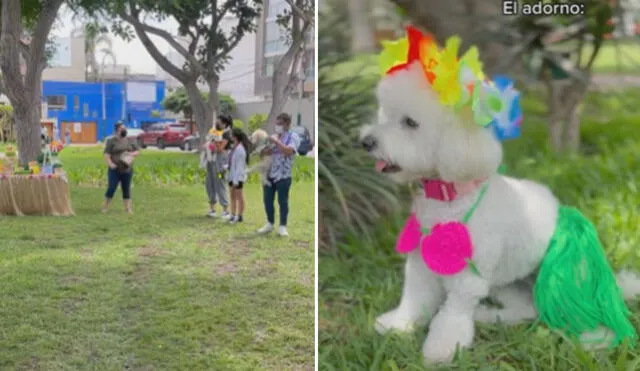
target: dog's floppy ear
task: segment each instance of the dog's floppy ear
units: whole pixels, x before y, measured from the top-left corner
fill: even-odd
[[[464,123],[457,121],[446,125],[443,129],[436,155],[437,170],[441,179],[450,182],[465,182],[487,178],[496,172],[502,161],[502,149],[500,144],[493,136],[490,130],[470,123]]]

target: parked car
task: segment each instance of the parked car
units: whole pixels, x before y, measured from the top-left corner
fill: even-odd
[[[298,148],[298,154],[302,156],[306,155],[313,150],[314,146],[313,142],[311,138],[309,130],[304,126],[298,125],[291,128],[291,130],[297,134],[300,138],[300,144]]]
[[[138,137],[145,132],[141,129],[135,128],[127,128],[127,138],[131,141],[138,141]]]
[[[138,143],[141,148],[145,148],[148,146],[155,146],[160,149],[163,149],[167,147],[178,147],[183,150],[184,150],[187,145],[187,139],[190,135],[190,134],[184,125],[172,123],[160,123],[149,126],[143,133],[138,136]]]

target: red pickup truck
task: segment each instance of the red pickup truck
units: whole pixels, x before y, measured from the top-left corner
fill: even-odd
[[[150,126],[142,133],[137,138],[138,143],[141,148],[145,148],[148,146],[155,146],[161,149],[168,147],[178,147],[183,150],[188,146],[188,138],[190,134],[186,127],[183,125],[172,123],[158,123]]]

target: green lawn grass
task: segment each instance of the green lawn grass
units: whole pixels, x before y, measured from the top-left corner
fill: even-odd
[[[595,60],[593,66],[593,73],[631,74],[635,75],[640,74],[640,38],[634,38],[635,39],[617,41],[611,40],[604,43]],[[592,47],[586,47],[583,51],[583,55],[588,58],[592,51]]]
[[[80,179],[93,174],[84,172],[87,167],[103,167],[99,148],[71,148],[62,153],[62,159],[68,172],[75,175],[71,190],[76,217],[0,217],[0,265],[0,370],[311,370],[314,364],[314,183],[306,179],[294,183],[291,194],[290,239],[271,236],[257,237],[253,232],[265,222],[259,183],[252,182],[246,186],[247,209],[244,224],[231,225],[204,217],[207,205],[203,186],[172,178],[154,177],[135,183],[133,194],[135,215],[124,214],[118,192],[112,209],[107,215],[100,212],[105,188],[79,185],[99,183]],[[197,163],[197,155],[154,151],[143,151],[137,166],[142,174],[164,166],[172,171],[188,161]],[[297,167],[313,166],[312,159],[300,158]]]
[[[640,178],[637,168],[640,145],[640,115],[620,115],[606,119],[585,117],[583,124],[583,153],[579,156],[555,156],[548,151],[546,144],[546,127],[539,117],[531,118],[528,108],[521,138],[505,143],[505,161],[510,175],[534,179],[550,186],[562,203],[578,207],[595,223],[609,257],[616,267],[630,267],[640,270],[640,228],[640,193],[638,189]],[[413,334],[379,336],[374,329],[375,318],[396,306],[400,298],[403,279],[403,257],[394,252],[395,238],[408,211],[402,215],[390,216],[378,224],[374,244],[357,236],[349,236],[333,251],[319,252],[319,370],[424,370],[421,349],[427,330],[422,329]],[[622,347],[615,350],[590,353],[541,326],[530,329],[531,323],[512,327],[478,325],[473,350],[461,353],[452,365],[438,368],[444,370],[640,370],[640,350]],[[633,325],[640,329],[640,304],[636,300],[630,304]],[[528,105],[537,107],[532,100]]]

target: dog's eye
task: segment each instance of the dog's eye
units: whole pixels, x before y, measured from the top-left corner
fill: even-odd
[[[418,128],[419,124],[415,121],[409,117],[405,117],[402,121],[404,125],[405,125],[410,128]]]

